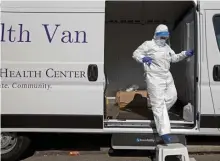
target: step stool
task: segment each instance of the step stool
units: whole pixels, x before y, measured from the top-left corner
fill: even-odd
[[[187,148],[182,144],[178,143],[172,143],[174,144],[162,145],[157,145],[156,150],[156,161],[165,161],[166,156],[172,156],[176,155],[181,156],[182,160],[180,161],[190,161],[190,158],[189,157]]]

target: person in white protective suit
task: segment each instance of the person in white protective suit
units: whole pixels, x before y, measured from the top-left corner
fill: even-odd
[[[168,110],[173,106],[177,99],[177,93],[172,75],[170,71],[170,63],[175,63],[183,60],[188,57],[193,56],[193,50],[185,51],[180,52],[182,53],[177,54],[171,49],[169,45],[166,44],[166,40],[169,38],[169,34],[168,27],[162,24],[157,27],[155,31],[154,38],[150,41],[146,41],[142,44],[135,50],[133,54],[133,58],[137,61],[143,64],[144,67],[147,86],[147,90],[149,95],[151,105],[158,134],[162,137],[162,139],[165,143],[169,143],[173,140],[169,134],[171,133],[170,123],[168,114]]]

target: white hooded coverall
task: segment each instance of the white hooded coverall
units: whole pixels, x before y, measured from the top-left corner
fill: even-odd
[[[151,104],[157,131],[160,136],[166,134],[170,134],[170,123],[168,114],[168,110],[173,106],[177,99],[177,93],[174,82],[173,78],[170,72],[170,63],[175,63],[180,61],[187,57],[184,51],[179,54],[175,54],[175,52],[171,49],[169,45],[162,43],[154,37],[151,41],[146,41],[135,50],[133,54],[133,58],[137,61],[143,63],[145,74],[147,86],[147,90],[149,95],[150,101]],[[147,56],[152,58],[152,64],[148,65],[142,62],[142,58]],[[155,33],[163,31],[169,29],[164,25],[159,25],[156,29]]]

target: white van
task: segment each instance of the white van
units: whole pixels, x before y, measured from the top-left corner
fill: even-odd
[[[172,133],[177,136],[186,135],[220,135],[220,2],[198,1],[92,1],[85,2],[81,1],[58,2],[3,1],[1,9],[1,99],[1,131],[1,155],[3,160],[15,160],[26,150],[30,142],[29,133],[38,132],[71,133],[112,133],[112,146],[116,149],[147,149],[156,144],[156,135],[150,108],[146,107],[121,110],[115,103],[116,93],[132,84],[137,84],[140,90],[145,90],[145,85],[142,66],[132,59],[133,52],[144,41],[152,39],[157,24],[167,24],[171,33],[170,44],[175,53],[188,49],[194,49],[196,55],[177,64],[173,64],[171,69],[178,92],[178,101],[169,113],[172,127]]]

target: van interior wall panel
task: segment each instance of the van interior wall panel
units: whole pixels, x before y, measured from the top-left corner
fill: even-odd
[[[171,71],[173,75],[175,82],[176,87],[178,92],[178,96],[181,101],[185,103],[189,101],[193,104],[194,104],[194,67],[195,61],[193,56],[192,58],[188,59],[185,60],[178,63],[175,63],[171,65]],[[181,51],[190,49],[194,49],[194,30],[193,13],[190,13],[177,27],[172,33],[171,40],[171,46],[173,50],[177,53],[181,52]],[[189,26],[188,33],[187,32],[187,22]]]

